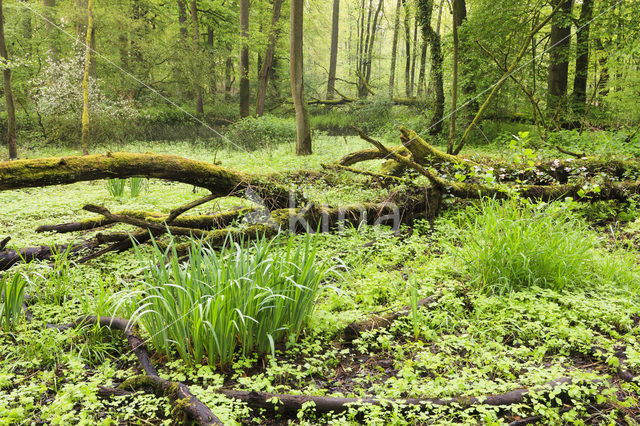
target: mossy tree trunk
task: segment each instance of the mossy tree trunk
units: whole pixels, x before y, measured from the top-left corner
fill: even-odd
[[[303,24],[304,0],[292,0],[291,4],[290,17],[290,79],[292,94],[296,115],[297,134],[296,143],[296,155],[308,155],[312,154],[312,146],[310,124],[307,108],[304,96],[304,73],[303,50]]]
[[[15,107],[11,82],[11,71],[10,64],[6,64],[3,70],[3,76],[4,90],[7,113],[7,135],[9,154],[10,159],[16,159],[18,155],[17,150],[16,122],[15,113]],[[9,59],[5,38],[3,8],[2,0],[0,0],[0,55],[7,63]]]
[[[240,60],[239,64],[240,72],[240,117],[248,117],[250,113],[250,93],[249,70],[249,48],[248,44],[249,30],[249,0],[239,0],[239,8],[240,30],[241,40],[242,46],[240,54]]]
[[[93,0],[88,0],[87,7],[87,27],[85,53],[85,57],[84,72],[82,84],[83,96],[82,129],[82,147],[83,155],[89,155],[90,133],[89,98],[89,81],[91,69],[92,37],[94,21],[93,18]]]

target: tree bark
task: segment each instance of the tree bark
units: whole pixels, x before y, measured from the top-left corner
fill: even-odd
[[[240,70],[240,117],[248,117],[250,113],[250,93],[249,70],[249,49],[248,42],[249,20],[249,0],[239,0],[240,33],[242,46],[241,49],[239,66]]]
[[[447,154],[453,154],[454,144],[456,134],[457,100],[458,78],[459,54],[459,47],[458,28],[460,21],[459,0],[453,0],[453,21],[452,19],[453,51],[452,90],[451,101],[452,107],[450,117],[450,122],[449,137],[447,149]]]
[[[11,70],[8,66],[3,69],[3,77],[5,100],[7,112],[7,135],[9,155],[9,159],[16,159],[18,155],[17,150],[16,120],[15,115],[15,107],[11,82]],[[6,45],[4,26],[4,20],[2,0],[0,0],[0,55],[5,61],[9,61],[8,51]]]
[[[82,83],[83,95],[82,129],[82,139],[81,144],[83,155],[89,155],[90,133],[89,100],[89,80],[91,68],[91,42],[93,30],[93,16],[92,12],[93,8],[93,0],[88,0],[87,7],[87,28],[85,54],[84,74]]]
[[[45,19],[45,29],[49,47],[49,53],[51,61],[57,61],[58,54],[54,36],[53,26],[53,22],[55,18],[55,7],[56,5],[55,0],[43,0],[44,11],[43,12]]]
[[[292,0],[290,14],[290,78],[292,94],[296,115],[297,136],[296,141],[296,155],[308,155],[312,154],[311,133],[307,107],[304,97],[304,73],[303,50],[303,24],[304,0]]]
[[[184,42],[186,42],[187,36],[187,24],[186,26],[187,18],[186,7],[183,0],[177,0],[178,10],[178,19],[180,30],[180,35]]]
[[[200,80],[201,75],[200,70],[199,58],[200,42],[200,36],[197,6],[197,0],[191,0],[190,11],[193,30],[193,47],[195,71],[193,77],[195,80],[194,87],[196,95],[196,112],[199,117],[204,116],[203,93]]]
[[[138,176],[170,180],[207,189],[217,196],[222,197],[234,194],[242,197],[243,192],[250,188],[263,200],[268,208],[284,208],[289,206],[290,191],[269,177],[257,177],[216,166],[210,163],[168,155],[121,153],[110,153],[106,155],[92,155],[81,157],[48,158],[0,163],[0,191],[32,187],[69,184],[78,182],[112,178],[126,178]],[[293,193],[294,197],[304,200],[299,194]]]
[[[332,29],[330,59],[327,93],[327,99],[331,100],[334,99],[335,91],[335,86],[337,66],[338,43],[339,37],[339,22],[340,0],[334,0],[333,4]]]
[[[577,56],[575,64],[575,71],[573,95],[573,106],[575,111],[579,113],[584,113],[587,96],[587,88],[588,74],[590,51],[589,46],[590,28],[590,24],[593,14],[593,0],[583,0],[581,14],[578,23],[580,29],[577,33],[577,48]]]
[[[557,118],[557,121],[562,121],[566,112],[566,104],[569,62],[568,60],[571,37],[571,23],[570,19],[573,0],[552,0],[552,6],[560,6],[560,13],[557,13],[552,21],[550,40],[550,62],[548,70],[548,90],[547,107],[549,115]]]
[[[443,71],[443,59],[441,47],[441,41],[439,33],[434,30],[431,24],[431,20],[433,11],[433,0],[418,0],[418,18],[421,22],[423,38],[428,41],[431,48],[431,66],[432,80],[434,87],[435,93],[434,114],[431,121],[430,130],[430,134],[439,134],[442,130],[443,126],[442,122],[444,115],[444,105],[445,99],[444,94]]]
[[[272,67],[276,44],[279,33],[278,23],[280,18],[283,0],[274,0],[268,46],[265,53],[265,57],[260,70],[259,81],[259,87],[257,95],[257,102],[256,115],[261,117],[264,113],[267,88]]]
[[[399,36],[400,20],[400,15],[402,7],[402,0],[397,0],[395,17],[394,24],[394,29],[392,46],[391,63],[390,69],[389,90],[389,97],[393,98],[394,94],[395,86],[396,64],[397,58],[397,49]]]
[[[404,18],[403,18],[405,34],[404,38],[405,40],[405,52],[406,56],[405,61],[405,95],[408,97],[412,97],[411,74],[411,38],[410,15],[409,6],[406,0],[402,0],[404,11]]]

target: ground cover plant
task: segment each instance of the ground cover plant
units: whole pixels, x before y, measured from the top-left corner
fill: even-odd
[[[0,424],[223,425],[635,425],[640,423],[640,113],[640,11],[635,0],[473,0],[313,0],[180,0],[174,1],[0,0],[0,65],[2,73],[0,176]]]
[[[618,210],[600,210],[569,200],[549,204],[486,199],[452,204],[434,221],[416,219],[410,228],[373,227],[363,223],[325,234],[271,237],[221,249],[176,235],[167,244],[141,245],[137,250],[108,254],[86,264],[72,264],[73,254],[13,267],[28,276],[28,317],[12,322],[12,332],[2,334],[2,416],[9,422],[27,422],[29,418],[58,424],[83,418],[104,423],[173,422],[171,398],[126,381],[140,375],[137,357],[118,332],[90,325],[62,330],[46,328],[45,324],[66,324],[88,315],[123,316],[134,320],[133,332],[140,334],[162,379],[182,383],[224,423],[298,422],[302,424],[333,423],[506,423],[526,419],[545,424],[576,421],[633,423],[636,414],[638,383],[620,380],[618,366],[633,375],[638,373],[638,290],[640,281],[634,248],[635,219],[609,227]],[[37,245],[43,239],[32,227],[33,217],[41,223],[72,222],[91,213],[77,210],[79,204],[104,204],[113,210],[161,210],[202,198],[191,186],[153,180],[138,198],[113,199],[105,185],[76,183],[58,193],[55,187],[37,189],[51,201],[51,211],[38,211],[33,189],[25,189],[20,208],[5,202],[12,214],[2,216],[21,246]],[[290,413],[288,407],[274,412],[269,401],[259,410],[246,395],[302,395],[387,398],[449,398],[504,394],[522,387],[533,390],[516,405],[435,406],[431,409],[357,405],[328,412],[316,409],[322,402],[309,402]],[[347,171],[322,172],[321,159],[308,158],[308,167],[326,176],[305,184],[306,192],[348,204],[366,201],[375,193],[367,175],[350,179]],[[269,289],[266,279],[309,291],[303,322],[282,321],[294,331],[278,330],[275,335],[248,333],[242,326],[279,328],[273,315],[255,322],[261,301],[294,302]],[[238,312],[222,359],[211,335],[199,341],[189,333],[198,329],[201,337],[212,332],[223,311],[206,308],[229,296],[223,282],[242,282],[264,299],[238,299],[249,311]],[[347,341],[342,333],[349,324],[405,309],[407,313],[380,327],[368,327]],[[240,202],[238,197],[196,207],[194,214],[201,215]],[[50,275],[53,282],[63,276],[65,297],[59,298],[41,277]],[[43,234],[49,243],[78,240],[74,234]],[[278,281],[275,277],[293,277],[296,271],[306,271],[311,280]],[[125,382],[129,387],[120,396],[99,396]],[[130,230],[130,224],[109,225],[109,233]],[[232,228],[240,230],[252,224],[239,216]],[[363,147],[354,137],[343,153]],[[103,229],[82,231],[85,240]],[[561,380],[557,388],[544,388],[547,383]],[[186,259],[175,251],[187,246]],[[221,154],[230,163],[237,154]],[[332,290],[317,293],[318,285]]]

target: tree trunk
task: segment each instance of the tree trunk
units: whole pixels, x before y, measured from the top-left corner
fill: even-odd
[[[234,82],[234,65],[232,57],[228,57],[225,64],[225,73],[224,88],[225,92],[230,93]]]
[[[203,97],[202,88],[200,82],[201,73],[200,72],[199,54],[200,46],[199,48],[200,36],[197,6],[197,0],[191,0],[190,11],[193,30],[193,47],[195,71],[193,77],[195,80],[194,87],[196,95],[196,112],[199,117],[204,116]]]
[[[15,108],[11,83],[11,69],[7,67],[3,69],[4,92],[7,112],[7,134],[9,154],[10,159],[16,159],[18,155],[17,150],[16,122],[15,113]],[[7,62],[9,59],[8,53],[6,45],[4,27],[4,18],[2,6],[2,0],[0,0],[0,56]]]
[[[406,0],[402,0],[404,11],[405,49],[406,58],[405,67],[405,93],[407,97],[412,97],[411,74],[411,38],[410,15],[409,6]]]
[[[582,29],[577,32],[577,56],[575,64],[575,71],[573,95],[573,104],[574,110],[578,113],[584,113],[587,95],[587,90],[588,72],[590,51],[589,50],[590,23],[593,15],[593,0],[583,0],[580,18],[577,26]]]
[[[55,7],[56,5],[55,0],[43,0],[45,24],[46,37],[48,41],[49,49],[49,54],[51,61],[56,62],[58,54],[54,36],[55,34],[53,30],[53,22],[55,19]]]
[[[327,94],[326,96],[328,100],[334,99],[335,91],[335,86],[337,63],[338,46],[339,26],[339,20],[340,0],[334,0],[333,5],[332,28],[330,62],[328,80]]]
[[[422,43],[420,61],[420,65],[418,81],[417,95],[418,99],[422,97],[425,91],[425,83],[426,65],[427,47],[427,43],[424,39]]]
[[[393,98],[394,94],[395,86],[396,64],[397,58],[397,49],[399,36],[400,20],[400,14],[402,7],[402,0],[397,0],[395,17],[394,24],[394,28],[390,71],[389,88],[389,98]]]
[[[378,3],[371,27],[369,43],[366,60],[364,67],[363,73],[365,77],[365,81],[368,86],[371,76],[372,65],[373,57],[373,53],[376,35],[377,31],[377,27],[378,21],[384,2],[383,0],[378,0]],[[371,91],[368,87],[366,91]]]
[[[564,118],[566,111],[566,100],[567,92],[569,60],[568,62],[571,32],[571,23],[570,18],[573,0],[553,0],[552,4],[554,7],[560,4],[560,13],[557,13],[552,22],[550,40],[550,64],[548,70],[548,96],[547,103],[548,113],[557,118],[559,122]]]
[[[278,23],[280,18],[283,0],[274,0],[270,32],[268,45],[266,50],[265,57],[260,70],[259,81],[259,87],[257,95],[257,102],[256,115],[261,117],[264,113],[266,94],[274,56],[276,44],[279,33]]]
[[[453,154],[454,144],[456,133],[457,99],[458,77],[459,51],[458,27],[460,22],[459,9],[459,0],[453,0],[453,18],[452,22],[453,24],[452,28],[453,42],[453,62],[452,91],[451,100],[452,106],[450,118],[450,124],[449,137],[447,151],[448,154]]]
[[[239,0],[240,29],[241,41],[242,46],[240,56],[240,62],[239,66],[240,70],[240,117],[248,117],[250,113],[250,93],[249,70],[249,51],[248,42],[249,20],[249,0]]]
[[[89,155],[90,133],[89,102],[89,79],[91,67],[91,41],[93,30],[93,16],[92,12],[93,6],[93,0],[88,0],[87,7],[87,28],[85,54],[84,74],[82,83],[83,95],[82,131],[82,141],[81,143],[83,155]]]
[[[27,44],[26,49],[28,52],[32,52],[32,14],[30,9],[27,5],[23,10],[22,23],[22,36]],[[28,3],[28,0],[20,0],[24,3]]]
[[[180,30],[180,34],[182,39],[186,42],[187,34],[187,27],[186,23],[187,21],[187,17],[186,8],[183,0],[177,0],[178,8],[178,19]]]
[[[307,106],[304,97],[304,73],[303,50],[303,24],[304,0],[291,0],[290,21],[290,76],[292,95],[296,113],[297,136],[296,141],[296,151],[297,155],[308,155],[312,154],[312,150],[310,124],[307,110]]]
[[[431,25],[431,21],[433,10],[433,0],[418,0],[418,16],[421,21],[422,30],[424,39],[429,41],[431,49],[431,76],[435,93],[434,114],[431,121],[430,130],[430,134],[439,134],[443,127],[442,122],[444,115],[444,104],[445,100],[443,82],[443,58],[441,48],[441,41],[439,33],[435,31]]]
[[[413,42],[412,52],[411,75],[411,93],[413,97],[415,89],[416,64],[418,56],[418,20],[414,18]]]

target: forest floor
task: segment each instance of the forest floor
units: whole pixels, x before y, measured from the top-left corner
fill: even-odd
[[[318,236],[319,259],[339,268],[324,288],[308,327],[298,343],[279,347],[274,358],[238,357],[228,372],[202,365],[188,366],[177,356],[169,357],[150,349],[161,376],[184,384],[226,424],[480,424],[563,424],[636,424],[640,421],[639,384],[622,382],[616,373],[618,362],[635,375],[640,374],[640,265],[636,257],[640,243],[640,207],[628,204],[622,207],[609,203],[588,205],[567,201],[556,203],[586,224],[584,239],[597,238],[597,259],[620,274],[594,276],[588,284],[557,290],[533,287],[497,296],[480,291],[456,254],[462,249],[459,234],[471,225],[464,217],[471,207],[465,203],[454,203],[432,224],[422,219],[396,233],[385,227],[361,226]],[[141,278],[139,259],[133,251],[109,254],[89,263],[65,269],[55,281],[38,279],[37,273],[47,268],[47,263],[18,266],[34,277],[28,289],[31,322],[22,322],[14,332],[0,334],[0,424],[173,424],[169,399],[142,392],[109,398],[98,397],[98,386],[114,386],[141,373],[139,363],[119,333],[92,327],[59,331],[44,324],[65,324],[85,315],[113,315],[111,297],[121,290],[136,290]],[[151,179],[139,197],[112,197],[104,181],[0,192],[0,237],[12,236],[11,246],[16,248],[88,239],[101,230],[78,234],[35,233],[39,225],[69,222],[92,216],[81,207],[91,202],[116,210],[132,209],[164,212],[205,195],[186,185]],[[521,388],[533,388],[566,376],[574,380],[560,389],[534,393],[522,403],[506,406],[447,406],[402,411],[399,407],[355,407],[341,414],[316,416],[311,405],[292,418],[249,409],[246,404],[215,393],[219,388],[289,394],[390,398],[439,398],[499,394]],[[297,158],[288,144],[250,154],[231,151],[213,152],[204,145],[185,143],[140,143],[110,148],[123,151],[169,153],[207,161],[220,161],[222,166],[245,172],[282,174],[285,182],[298,169],[322,172],[321,163],[333,163],[343,155],[369,146],[355,138],[322,137],[315,140],[314,156]],[[387,190],[368,184],[368,177],[332,172],[332,180],[308,179],[300,184],[309,198],[336,205],[381,199]],[[432,296],[435,302],[385,328],[363,333],[351,343],[345,342],[342,333],[347,324],[408,306],[412,297],[421,299]],[[200,206],[193,213],[213,212],[244,204],[239,198],[227,198]],[[26,158],[66,154],[61,150],[25,152]],[[603,348],[605,358],[594,356],[593,346]],[[130,229],[124,224],[110,229]],[[495,148],[492,155],[505,155]]]

